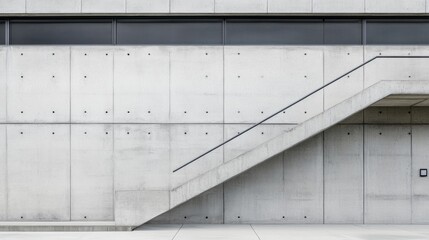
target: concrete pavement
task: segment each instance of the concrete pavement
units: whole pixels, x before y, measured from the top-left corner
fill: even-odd
[[[218,240],[281,240],[285,239],[292,240],[377,240],[418,240],[429,239],[429,226],[425,225],[253,225],[246,224],[240,225],[214,225],[210,224],[204,225],[175,225],[146,225],[133,232],[28,232],[4,232],[0,233],[0,239],[17,240],[29,239],[34,240],[58,240],[62,239],[73,240],[174,240]]]

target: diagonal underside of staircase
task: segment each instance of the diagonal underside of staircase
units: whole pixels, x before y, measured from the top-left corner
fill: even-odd
[[[390,95],[429,95],[429,81],[399,80],[393,81],[381,81],[361,91],[355,95],[330,108],[289,130],[281,132],[275,137],[229,161],[225,162],[217,167],[206,172],[169,191],[140,191],[139,193],[131,192],[117,192],[116,196],[115,215],[117,226],[138,226],[167,211],[232,178],[302,142],[314,136],[335,125],[356,113],[363,110],[373,104]]]

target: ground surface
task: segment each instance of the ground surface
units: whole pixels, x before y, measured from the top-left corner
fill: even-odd
[[[40,232],[33,233],[25,232],[0,232],[0,239],[17,240],[25,239],[50,240],[148,240],[225,240],[313,240],[401,240],[406,240],[429,239],[429,225],[321,225],[146,225],[136,231],[130,232]]]

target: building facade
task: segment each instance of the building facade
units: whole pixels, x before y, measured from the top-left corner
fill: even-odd
[[[0,0],[0,157],[0,230],[72,229],[79,230],[129,230],[142,224],[159,223],[203,223],[416,224],[429,224],[429,149],[429,35],[428,0],[57,0]]]

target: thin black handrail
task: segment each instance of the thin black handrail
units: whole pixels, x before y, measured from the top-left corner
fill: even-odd
[[[206,152],[202,154],[190,161],[184,164],[173,171],[173,173],[178,171],[210,153],[244,134],[249,131],[258,126],[277,115],[309,97],[315,93],[327,87],[348,75],[353,72],[368,64],[377,59],[386,58],[393,58],[391,59],[400,58],[407,58],[411,59],[420,58],[429,58],[429,56],[377,56],[361,64],[349,71],[343,74],[332,81],[320,87],[308,94],[294,102],[286,107],[267,117],[261,121],[242,132],[238,134],[224,142],[218,145]]]

